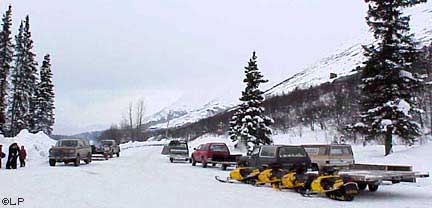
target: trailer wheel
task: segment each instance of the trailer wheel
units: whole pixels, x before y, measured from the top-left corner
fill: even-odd
[[[357,183],[359,190],[365,190],[367,186],[367,184],[365,183]]]
[[[376,185],[368,184],[368,190],[371,192],[376,192],[378,189],[379,185]]]

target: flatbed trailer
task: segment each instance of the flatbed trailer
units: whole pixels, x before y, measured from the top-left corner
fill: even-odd
[[[370,164],[355,163],[354,156],[351,146],[346,144],[332,144],[328,145],[322,144],[311,145],[303,145],[309,156],[317,169],[334,168],[339,170],[339,174],[344,177],[350,178],[358,184],[359,189],[363,190],[367,188],[372,192],[377,191],[378,187],[385,181],[391,182],[393,184],[403,182],[410,182],[415,183],[417,178],[422,178],[429,177],[429,172],[414,172],[412,166],[400,165],[392,165]]]

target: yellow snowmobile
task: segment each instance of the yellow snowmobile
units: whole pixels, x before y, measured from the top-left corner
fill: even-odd
[[[282,177],[288,173],[288,171],[278,168],[269,168],[269,169],[262,170],[258,176],[258,179],[255,185],[262,185],[269,184],[274,188],[279,189],[279,184],[281,183]]]
[[[230,172],[229,177],[226,179],[221,179],[217,176],[216,175],[215,179],[221,182],[229,183],[240,182],[248,184],[255,184],[258,179],[258,175],[260,174],[260,170],[256,168],[244,167],[239,167]]]
[[[344,179],[333,170],[328,170],[323,173],[319,173],[318,177],[309,179],[305,184],[304,188],[298,190],[304,196],[310,196],[316,194],[323,194],[332,199],[343,201],[352,201],[356,195],[360,192],[356,183],[351,181],[344,181]]]

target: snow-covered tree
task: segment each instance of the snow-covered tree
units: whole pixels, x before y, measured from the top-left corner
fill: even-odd
[[[412,65],[416,52],[412,34],[410,34],[409,17],[402,14],[402,9],[413,6],[422,2],[426,2],[426,0],[366,0],[369,6],[366,19],[371,31],[372,31],[376,40],[373,44],[364,47],[365,55],[368,59],[362,72],[362,89],[361,112],[362,122],[360,126],[364,126],[370,140],[385,137],[385,155],[391,154],[393,139],[393,135],[397,135],[402,138],[408,143],[413,143],[416,137],[420,135],[420,127],[414,120],[412,114],[417,111],[416,104],[416,99],[413,92],[420,85],[422,80],[417,77]]]
[[[32,131],[35,132],[43,131],[46,135],[51,135],[55,119],[54,114],[54,108],[55,110],[54,101],[54,86],[52,82],[52,76],[50,59],[50,55],[48,53],[44,58],[41,68],[40,73],[40,80],[38,84],[37,83],[36,98],[35,109],[34,113],[33,122],[35,125]]]
[[[238,107],[230,122],[230,128],[229,133],[232,140],[237,143],[238,148],[247,150],[249,155],[255,146],[272,143],[271,134],[272,132],[269,126],[274,123],[272,119],[264,115],[264,108],[261,106],[264,99],[263,92],[259,88],[259,84],[267,82],[263,77],[258,68],[256,62],[257,58],[254,51],[252,57],[250,60],[247,67],[245,67],[245,74],[246,76],[243,82],[246,82],[246,87],[242,94],[240,101],[242,102]]]
[[[13,49],[11,28],[12,24],[12,9],[9,5],[7,12],[3,15],[2,22],[2,27],[0,33],[0,131],[3,132],[3,128],[5,124],[6,120],[7,99],[8,85],[9,85],[8,81],[8,77],[12,66],[13,54]]]
[[[23,35],[24,57],[24,78],[25,82],[23,84],[23,88],[25,92],[29,98],[28,103],[28,113],[26,119],[27,119],[28,127],[29,131],[34,133],[34,130],[36,125],[34,117],[35,116],[36,104],[37,101],[36,94],[38,78],[37,62],[35,60],[36,55],[33,51],[33,42],[30,29],[30,24],[29,17],[27,14],[25,21],[24,31]]]
[[[15,47],[14,64],[13,69],[11,74],[12,90],[9,102],[8,113],[8,126],[9,136],[15,136],[20,130],[24,129],[28,126],[27,123],[26,117],[28,113],[28,102],[29,98],[25,92],[23,84],[24,80],[24,51],[23,40],[24,26],[23,22],[21,22],[18,33],[15,37]]]

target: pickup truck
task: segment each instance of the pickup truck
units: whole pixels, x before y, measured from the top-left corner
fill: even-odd
[[[208,164],[212,164],[212,166],[216,166],[217,164],[221,165],[222,170],[226,170],[230,166],[235,166],[238,160],[241,156],[240,154],[236,155],[231,155],[229,149],[225,143],[205,143],[207,144],[202,144],[198,146],[192,154],[191,159],[192,166],[196,166],[196,163],[201,163],[203,168],[206,168]]]
[[[114,154],[118,157],[120,156],[120,148],[116,141],[114,140],[101,140],[101,144],[105,147],[108,147],[108,153],[109,157],[111,157],[112,158]]]
[[[238,166],[251,167],[262,168],[266,168],[271,166],[276,165],[281,168],[289,170],[295,165],[302,165],[307,168],[311,168],[312,167],[310,159],[304,148],[300,146],[286,145],[263,145],[255,148],[252,152],[250,156],[244,156],[240,158],[238,162]]]
[[[416,178],[429,177],[429,173],[417,172],[413,172],[411,166],[391,165],[365,164],[359,164],[355,163],[353,152],[350,145],[331,144],[329,145],[301,145],[304,147],[312,161],[320,170],[329,167],[339,169],[339,174],[342,176],[346,176],[352,179],[356,182],[360,190],[364,190],[367,186],[370,192],[374,192],[378,190],[379,185],[381,185],[383,181],[388,181],[392,183],[409,182],[416,182]]]

